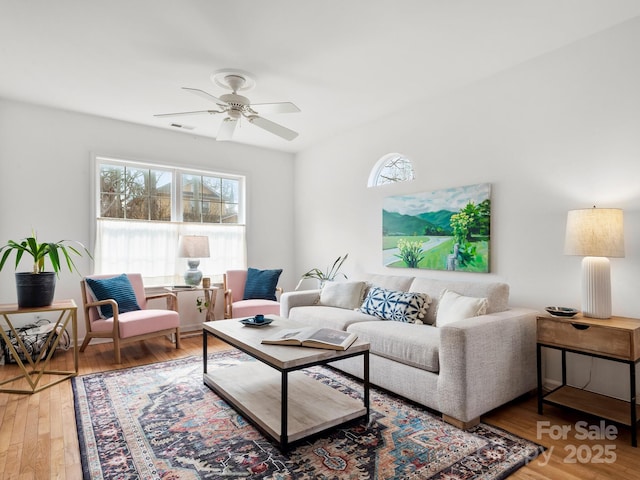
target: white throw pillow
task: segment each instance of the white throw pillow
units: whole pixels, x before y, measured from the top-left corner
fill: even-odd
[[[321,290],[320,297],[318,304],[324,306],[329,306],[353,310],[359,307],[363,301],[365,290],[367,286],[366,282],[358,281],[351,282],[326,282]]]
[[[488,302],[487,298],[482,298],[462,296],[455,292],[445,289],[442,293],[439,302],[436,319],[436,326],[442,326],[458,320],[484,315],[486,313]]]

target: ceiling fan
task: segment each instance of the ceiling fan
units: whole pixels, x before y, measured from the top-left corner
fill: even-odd
[[[229,89],[233,92],[216,97],[202,90],[194,88],[181,87],[185,90],[217,104],[218,110],[209,110],[156,114],[155,117],[162,117],[205,114],[226,114],[216,136],[216,140],[221,141],[230,140],[243,117],[250,123],[259,127],[284,139],[291,141],[297,137],[298,133],[259,115],[259,113],[291,113],[300,112],[299,108],[290,102],[251,104],[248,98],[237,93],[239,91],[251,89],[255,86],[255,82],[248,73],[237,70],[226,70],[212,73],[212,80],[221,87]]]

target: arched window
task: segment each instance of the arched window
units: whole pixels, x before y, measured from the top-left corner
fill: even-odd
[[[368,187],[373,187],[387,184],[414,180],[414,172],[412,163],[408,158],[401,154],[397,153],[390,153],[380,158],[371,171],[368,182]]]

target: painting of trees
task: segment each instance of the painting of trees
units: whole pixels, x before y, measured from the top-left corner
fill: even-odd
[[[468,186],[410,195],[386,197],[383,207],[383,257],[385,266],[407,268],[421,268],[439,270],[454,270],[487,273],[489,269],[489,248],[491,215],[490,184],[478,184]]]

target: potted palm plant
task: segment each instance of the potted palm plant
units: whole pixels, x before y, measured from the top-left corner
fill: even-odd
[[[65,263],[70,271],[78,271],[71,255],[82,256],[81,249],[92,258],[90,253],[82,243],[69,240],[62,240],[54,243],[50,242],[39,242],[35,233],[31,236],[18,241],[10,240],[0,248],[0,271],[3,269],[11,253],[15,253],[15,267],[16,271],[24,253],[32,257],[33,263],[31,272],[15,272],[18,303],[19,308],[32,308],[50,305],[53,301],[56,280]],[[45,271],[45,261],[47,257],[54,271]]]

